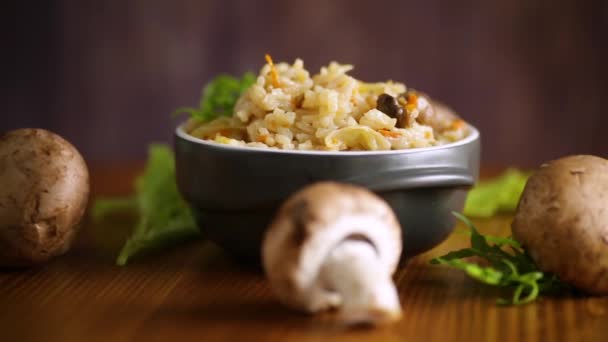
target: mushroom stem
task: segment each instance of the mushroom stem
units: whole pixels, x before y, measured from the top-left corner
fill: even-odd
[[[367,242],[356,240],[346,240],[337,246],[326,259],[320,274],[322,280],[326,286],[339,294],[342,302],[340,308],[340,318],[348,324],[366,323],[381,324],[398,320],[401,316],[401,309],[397,292],[389,272],[383,267],[378,267],[378,256],[374,246]]]

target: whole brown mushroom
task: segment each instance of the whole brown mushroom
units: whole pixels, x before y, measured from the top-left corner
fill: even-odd
[[[590,155],[579,155],[562,158],[545,164],[529,179],[520,200],[512,227],[514,237],[521,242],[541,270],[555,274],[563,281],[592,294],[608,294],[608,160]]]
[[[89,193],[89,174],[83,158],[71,144],[56,134],[42,129],[18,129],[0,136],[0,267],[19,267],[41,263],[68,250],[75,236],[86,207]]]

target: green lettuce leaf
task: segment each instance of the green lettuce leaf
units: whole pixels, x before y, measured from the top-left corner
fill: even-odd
[[[188,114],[194,119],[206,122],[222,116],[232,116],[234,107],[240,95],[252,85],[256,79],[254,74],[250,72],[246,72],[240,79],[224,74],[219,75],[211,81],[204,87],[198,108],[185,107],[179,108],[172,115],[178,115],[183,113]]]
[[[129,197],[121,198],[97,198],[92,209],[92,219],[99,221],[115,212],[134,211],[138,214],[138,222],[131,236],[124,245],[116,261],[117,265],[125,265],[134,257],[149,252],[163,249],[180,242],[200,237],[200,233],[196,227],[191,211],[179,194],[175,180],[175,172],[174,157],[170,149],[164,145],[150,145],[149,150],[149,157],[145,171],[135,182],[135,194]],[[177,109],[173,115],[187,113],[193,119],[205,122],[224,116],[229,116],[233,114],[234,107],[240,95],[250,87],[255,81],[255,75],[248,71],[240,79],[226,74],[220,74],[204,87],[198,108],[192,108],[186,107]]]
[[[115,212],[135,210],[138,215],[138,222],[131,235],[122,248],[116,261],[117,265],[125,265],[134,257],[150,252],[167,248],[179,242],[200,237],[200,233],[197,228],[191,211],[180,195],[175,180],[175,166],[173,153],[169,147],[164,145],[150,145],[149,150],[149,157],[144,173],[135,180],[135,195],[127,198],[100,198],[95,201],[92,211],[92,218],[98,221]]]
[[[508,169],[496,178],[480,182],[472,188],[468,195],[463,212],[466,216],[475,217],[490,217],[501,212],[514,212],[516,208],[530,173],[528,173],[514,169]]]

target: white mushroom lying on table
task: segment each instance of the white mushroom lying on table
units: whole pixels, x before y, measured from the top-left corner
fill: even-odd
[[[392,276],[398,264],[402,248],[401,228],[390,206],[371,191],[351,185],[325,182],[309,186],[290,197],[281,208],[267,231],[263,245],[263,265],[272,287],[279,299],[288,306],[312,313],[337,307],[339,319],[348,324],[368,323],[381,324],[395,321],[401,318],[401,307]]]

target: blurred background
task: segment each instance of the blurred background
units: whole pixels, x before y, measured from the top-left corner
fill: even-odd
[[[576,152],[608,156],[608,114],[602,105],[608,97],[608,1],[546,0],[443,0],[409,1],[246,0],[170,1],[151,0],[105,1],[6,1],[1,12],[3,29],[1,95],[0,131],[21,127],[41,127],[55,131],[74,143],[89,161],[102,162],[145,159],[147,143],[171,141],[173,129],[180,119],[169,116],[175,107],[196,105],[203,85],[218,72],[237,74],[261,68],[266,51],[277,61],[290,61],[300,56],[312,73],[332,60],[356,65],[352,75],[367,81],[399,80],[449,104],[482,131],[484,164],[533,166],[543,161]]]

